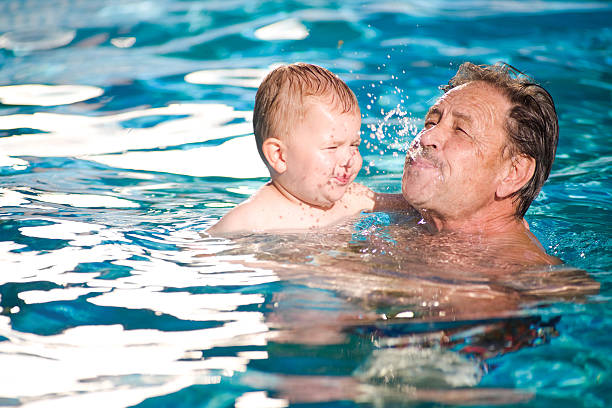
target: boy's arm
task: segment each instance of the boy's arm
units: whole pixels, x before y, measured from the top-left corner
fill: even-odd
[[[378,193],[363,185],[358,183],[353,183],[347,191],[347,195],[358,202],[357,206],[358,206],[360,210],[371,211],[408,211],[413,210],[413,207],[409,205],[401,194]]]

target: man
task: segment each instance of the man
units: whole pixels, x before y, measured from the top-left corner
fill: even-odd
[[[524,76],[516,76],[507,65],[477,66],[471,63],[463,63],[455,75],[443,89],[445,93],[430,109],[425,118],[424,128],[413,143],[406,158],[402,183],[402,195],[418,211],[429,228],[436,231],[449,231],[481,235],[493,241],[500,237],[514,257],[521,258],[529,264],[559,264],[559,260],[546,254],[537,240],[529,231],[523,220],[524,215],[550,173],[558,140],[558,122],[553,100],[548,92]]]

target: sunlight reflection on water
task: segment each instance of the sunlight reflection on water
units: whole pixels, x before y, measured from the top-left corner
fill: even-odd
[[[236,111],[229,106],[216,104],[180,104],[162,108],[134,111],[113,115],[94,117],[45,113],[7,115],[0,118],[0,129],[32,128],[45,133],[22,134],[19,138],[0,138],[0,148],[4,154],[11,156],[75,156],[120,168],[136,170],[159,171],[198,176],[219,176],[241,178],[266,177],[267,170],[255,152],[252,137],[240,137],[224,142],[220,146],[188,148],[180,150],[167,150],[170,145],[175,147],[248,134],[252,132],[251,113]],[[147,128],[123,128],[120,123],[152,116],[167,116],[172,119]],[[11,166],[22,165],[26,162],[18,159],[6,159]],[[161,148],[166,150],[150,152],[128,152],[135,150],[154,149]],[[174,120],[173,116],[187,116]],[[100,155],[108,153],[120,153],[111,155]],[[55,200],[62,199],[56,194]],[[241,164],[236,166],[236,159]]]
[[[606,405],[603,389],[612,366],[606,334],[610,332],[608,230],[610,152],[607,147],[609,91],[610,4],[603,2],[414,1],[302,2],[88,0],[7,0],[0,2],[0,172],[0,365],[0,402],[32,406],[107,406],[204,405],[281,407],[300,402],[402,406],[423,401],[444,404]],[[562,134],[555,170],[528,216],[532,230],[544,237],[551,251],[579,267],[512,273],[486,256],[487,247],[475,255],[443,238],[417,234],[390,214],[372,214],[348,221],[333,231],[291,236],[254,234],[234,239],[215,239],[202,232],[220,216],[261,187],[268,174],[254,147],[251,114],[256,88],[268,71],[282,62],[303,61],[322,64],[340,75],[356,93],[362,107],[364,168],[359,180],[378,191],[398,192],[405,150],[422,123],[420,119],[461,60],[493,63],[504,59],[544,80],[558,102]],[[466,258],[472,263],[462,269],[452,261]]]
[[[112,310],[148,310],[158,317],[213,323],[212,328],[171,331],[126,329],[120,325],[97,326],[93,320],[86,326],[68,327],[60,333],[44,336],[12,330],[10,316],[0,316],[0,335],[7,339],[3,343],[3,362],[14,368],[1,374],[0,393],[5,398],[19,398],[27,406],[43,406],[57,404],[64,406],[80,406],[103,397],[107,406],[123,406],[141,401],[143,397],[167,394],[193,384],[214,384],[220,381],[219,373],[226,377],[235,372],[244,372],[250,360],[268,358],[264,351],[241,352],[233,356],[203,357],[201,351],[224,346],[263,346],[267,344],[268,330],[262,312],[237,310],[243,306],[260,304],[265,300],[261,294],[219,293],[190,293],[187,288],[235,285],[241,287],[278,281],[274,272],[242,267],[229,256],[226,264],[220,259],[209,265],[206,258],[200,258],[202,244],[198,234],[177,231],[166,240],[183,246],[183,251],[144,250],[127,239],[126,232],[95,224],[56,219],[54,224],[19,228],[23,235],[35,238],[68,240],[71,246],[51,251],[11,252],[22,248],[18,245],[2,246],[0,257],[0,270],[12,271],[6,282],[52,282],[60,286],[50,290],[23,290],[18,295],[22,305],[10,311],[28,316],[36,305],[75,304],[84,300],[96,306]],[[106,261],[131,268],[129,275],[111,280],[99,279],[101,271],[73,272],[79,263]],[[164,287],[182,288],[177,291],[165,292]],[[137,254],[147,259],[132,259]]]
[[[6,105],[21,105],[44,106],[51,106],[71,104],[97,97],[103,94],[103,89],[97,87],[77,85],[56,85],[54,86],[30,84],[32,85],[22,85],[6,86],[0,87],[0,102]]]

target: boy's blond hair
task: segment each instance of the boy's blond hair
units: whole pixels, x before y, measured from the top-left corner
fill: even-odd
[[[265,140],[271,137],[282,138],[290,133],[292,127],[303,120],[306,109],[305,103],[307,98],[319,98],[333,106],[341,113],[359,113],[358,102],[353,92],[340,78],[326,69],[315,65],[303,63],[296,63],[276,68],[268,74],[259,87],[256,96],[253,117],[253,124],[255,137],[259,153],[264,163],[268,165],[267,161],[262,151],[262,145]]]

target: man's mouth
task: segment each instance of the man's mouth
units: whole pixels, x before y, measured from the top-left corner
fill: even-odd
[[[407,161],[407,165],[418,168],[438,168],[438,166],[433,161],[429,160],[424,157],[419,155],[408,159]]]
[[[420,168],[439,168],[440,165],[436,158],[431,155],[429,150],[424,149],[419,145],[416,146],[418,147],[408,150],[406,157],[405,166]]]

